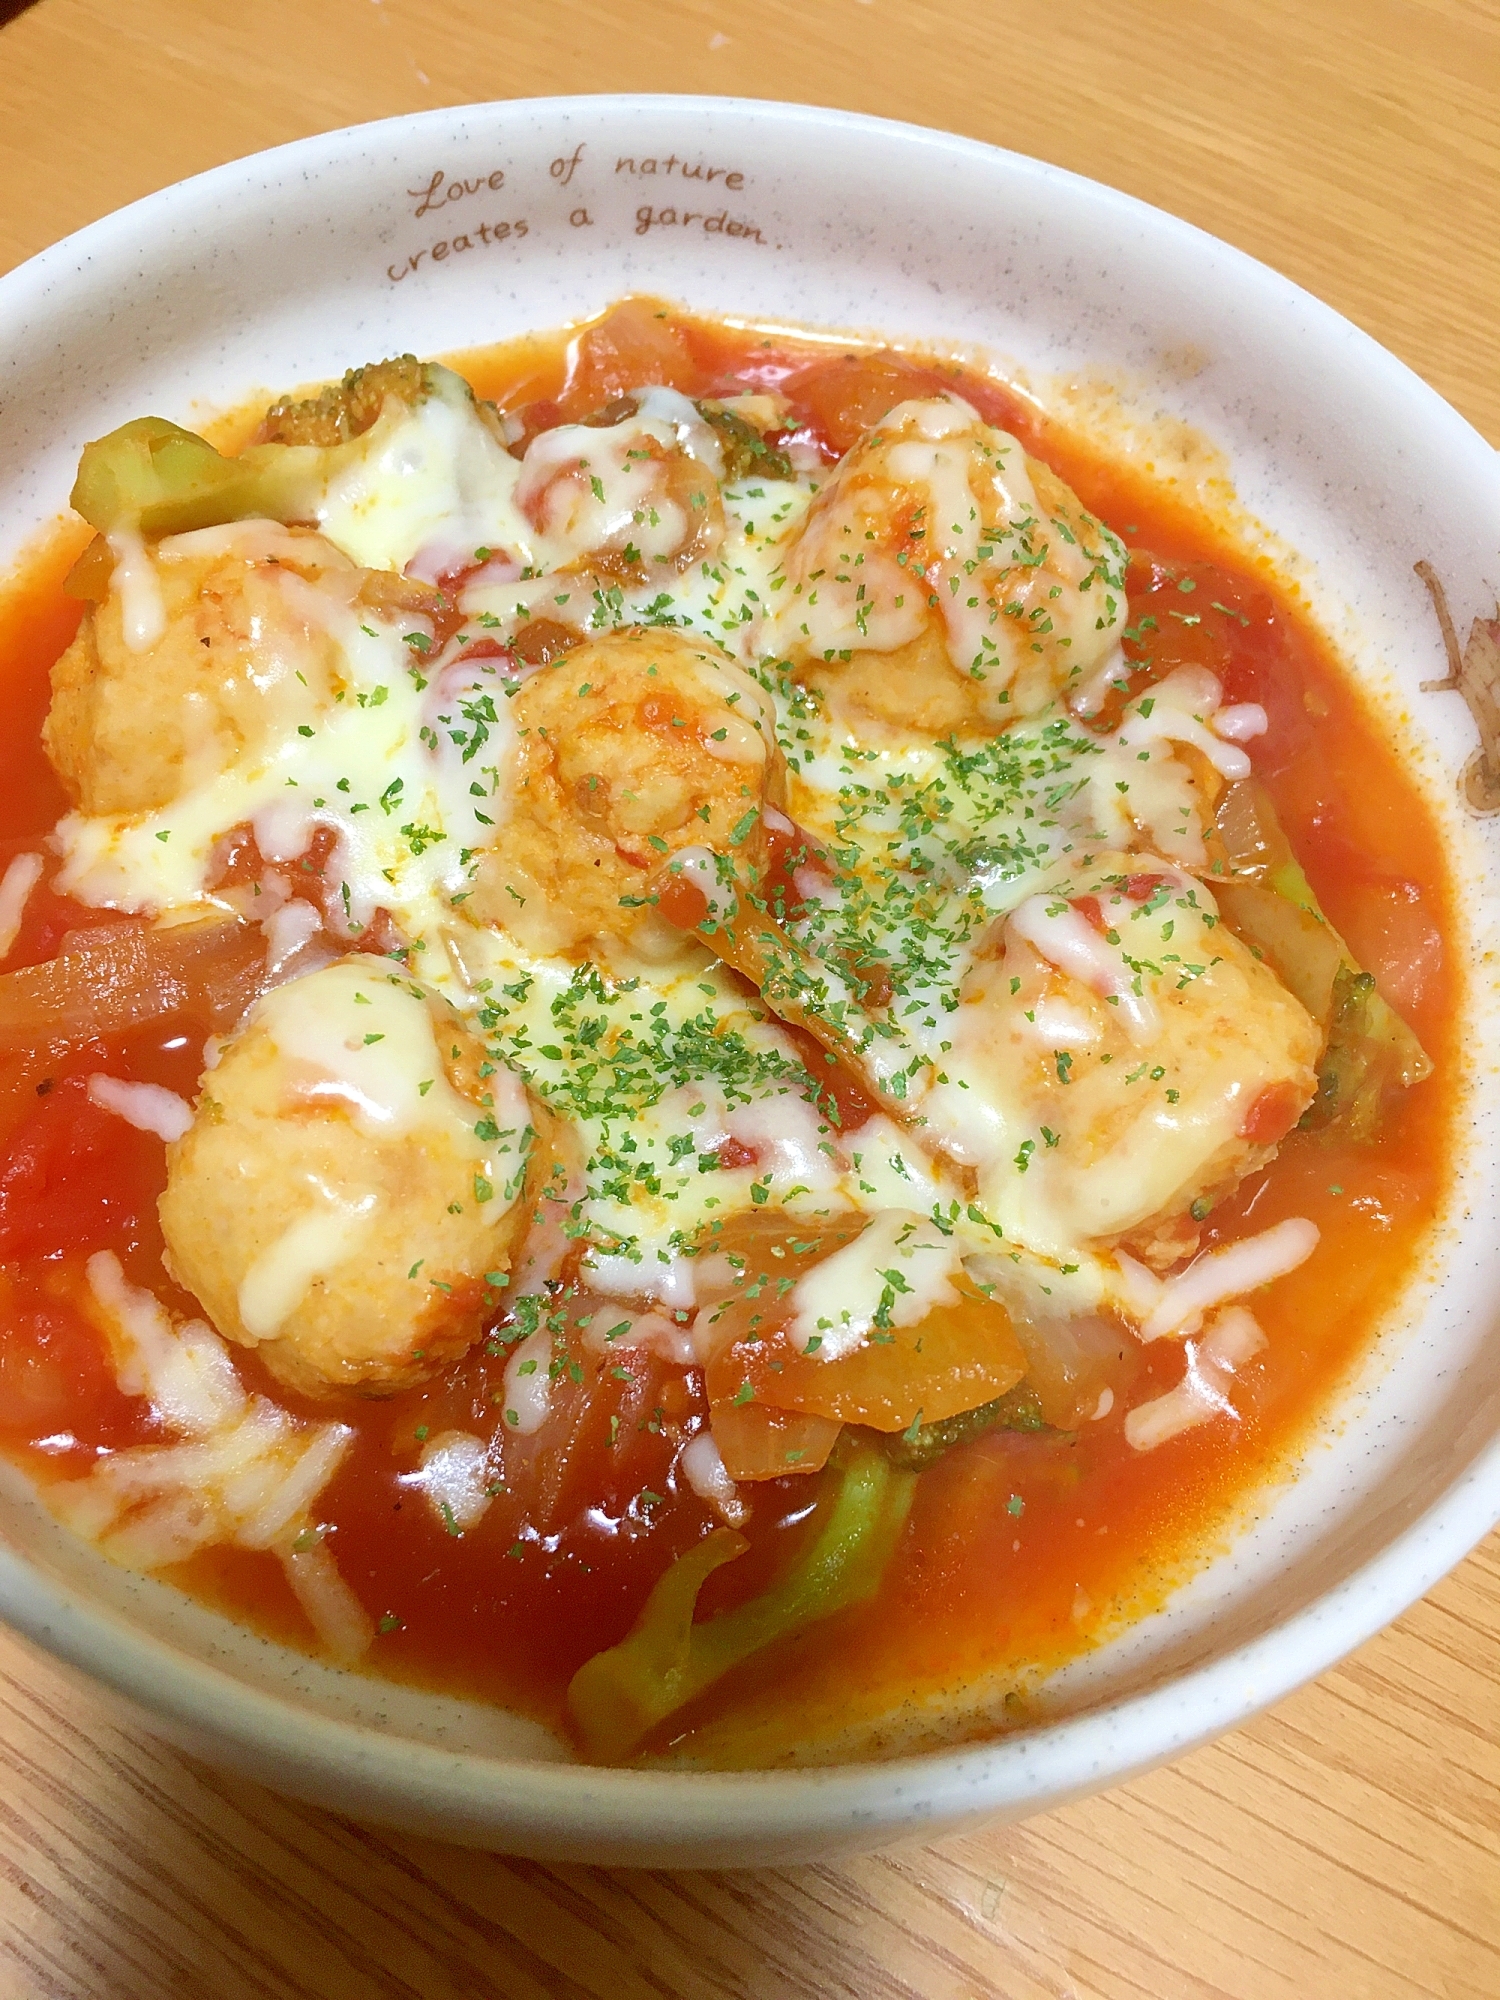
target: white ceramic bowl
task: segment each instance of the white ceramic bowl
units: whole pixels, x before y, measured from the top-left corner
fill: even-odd
[[[1482,439],[1414,375],[1352,326],[1274,273],[1165,214],[1052,168],[954,137],[824,110],[735,101],[599,97],[443,110],[313,138],[173,186],[56,246],[0,283],[0,563],[64,506],[81,442],[144,410],[183,420],[392,351],[444,352],[585,316],[632,289],[664,294],[702,311],[979,351],[1045,399],[1091,415],[1118,443],[1186,483],[1231,478],[1247,525],[1269,523],[1318,616],[1385,706],[1432,794],[1461,881],[1472,1064],[1455,1198],[1430,1261],[1295,1480],[1166,1610],[1064,1677],[1066,1720],[996,1742],[894,1762],[765,1774],[664,1774],[582,1769],[520,1720],[334,1673],[242,1633],[161,1585],[113,1570],[53,1526],[12,1472],[0,1484],[0,1613],[53,1652],[136,1700],[161,1732],[214,1760],[355,1815],[544,1858],[667,1865],[790,1861],[1046,1807],[1160,1761],[1232,1725],[1326,1667],[1425,1592],[1500,1516],[1500,1249],[1492,1211],[1500,1152],[1500,821],[1467,817],[1455,782],[1475,743],[1461,700],[1417,691],[1445,665],[1414,560],[1431,558],[1446,582],[1461,629],[1494,605],[1500,569],[1500,463]]]

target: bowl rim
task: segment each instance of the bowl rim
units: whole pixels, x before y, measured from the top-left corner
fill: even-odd
[[[556,1829],[572,1852],[592,1841],[642,1848],[635,1831],[642,1811],[673,1830],[677,1849],[732,1826],[739,1847],[784,1836],[796,1804],[798,1838],[876,1842],[932,1825],[1058,1805],[1101,1784],[1126,1780],[1245,1721],[1326,1670],[1410,1607],[1500,1522],[1500,1434],[1464,1460],[1439,1495],[1372,1556],[1292,1613],[1220,1657],[1167,1673],[1161,1682],[1027,1730],[883,1759],[738,1771],[617,1767],[525,1760],[435,1745],[313,1710],[190,1655],[0,1543],[0,1607],[7,1621],[45,1648],[225,1754],[235,1746],[257,1753],[258,1770],[292,1759],[285,1788],[324,1798],[358,1772],[362,1814],[410,1823],[414,1791],[433,1802],[429,1821],[452,1837],[451,1817],[501,1835],[520,1818]],[[937,127],[792,101],[688,93],[596,92],[444,105],[305,135],[168,184],[93,221],[0,276],[0,336],[60,279],[146,224],[153,229],[243,187],[257,170],[289,176],[387,135],[450,131],[465,120],[580,116],[612,108],[723,116],[841,132],[989,162],[1148,226],[1194,253],[1211,250],[1344,342],[1454,443],[1495,456],[1485,437],[1402,359],[1294,280],[1190,221],[1069,169]]]

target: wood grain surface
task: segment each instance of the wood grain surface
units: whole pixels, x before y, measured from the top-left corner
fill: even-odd
[[[82,1696],[40,1657],[0,1637],[0,2000],[532,2000],[532,1996],[691,2000],[898,2000],[1494,2000],[1500,1988],[1500,1539],[1493,1539],[1410,1615],[1336,1671],[1231,1738],[1127,1787],[1015,1828],[825,1868],[703,1876],[546,1869],[368,1831],[208,1772],[142,1737],[103,1697]],[[961,131],[1051,159],[1167,207],[1277,266],[1371,331],[1500,444],[1500,6],[1493,0],[1089,0],[1020,8],[953,0],[425,0],[42,0],[0,31],[0,269],[135,196],[237,155],[330,126],[467,99],[621,89],[704,91],[827,102]]]

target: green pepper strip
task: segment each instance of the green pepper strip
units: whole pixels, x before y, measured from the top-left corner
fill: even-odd
[[[916,1476],[896,1470],[877,1449],[859,1446],[841,1469],[839,1490],[810,1546],[770,1590],[703,1623],[694,1623],[693,1614],[702,1585],[713,1571],[745,1552],[749,1544],[737,1532],[717,1530],[676,1560],[655,1585],[631,1633],[619,1644],[592,1657],[576,1672],[568,1691],[568,1705],[585,1751],[598,1762],[618,1761],[627,1756],[650,1731],[741,1662],[777,1640],[874,1595],[910,1509]]]
[[[1036,1391],[1025,1381],[1000,1398],[931,1424],[915,1423],[905,1432],[877,1434],[880,1447],[895,1466],[906,1471],[919,1472],[951,1450],[1001,1428],[1024,1433],[1040,1433],[1054,1430],[1046,1423]]]

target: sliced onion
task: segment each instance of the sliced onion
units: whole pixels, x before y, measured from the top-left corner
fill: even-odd
[[[234,920],[211,920],[161,930],[131,919],[68,933],[59,957],[0,976],[0,1050],[45,1057],[47,1051],[126,1031],[170,1013],[185,1012],[203,1017],[217,1032],[232,1029],[262,986],[265,973],[265,940],[258,926]]]
[[[282,1566],[293,1591],[323,1645],[337,1662],[350,1665],[367,1651],[374,1637],[374,1625],[362,1604],[340,1572],[324,1540],[314,1535],[307,1537],[311,1545],[300,1549],[294,1542],[281,1553]]]

